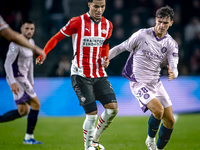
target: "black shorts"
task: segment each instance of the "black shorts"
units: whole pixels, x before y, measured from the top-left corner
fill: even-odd
[[[77,75],[72,75],[71,78],[72,85],[75,92],[78,97],[81,106],[84,106],[91,103],[95,102],[95,100],[99,100],[103,105],[110,103],[117,103],[116,97],[112,87],[107,77],[93,78],[87,78]]]

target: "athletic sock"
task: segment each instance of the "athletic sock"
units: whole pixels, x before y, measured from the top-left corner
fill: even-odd
[[[12,110],[7,112],[1,116],[0,117],[0,122],[5,122],[14,120],[21,117],[21,116],[18,111],[19,110]]]
[[[26,140],[34,139],[34,135],[32,134],[30,134],[26,133],[25,136],[24,140],[25,139]]]
[[[105,110],[101,115],[99,118],[98,123],[95,130],[93,140],[94,142],[98,142],[100,137],[105,129],[109,126],[113,119],[117,114],[118,113],[118,109],[105,109]]]
[[[83,131],[84,141],[84,145],[86,148],[92,144],[92,141],[95,128],[95,124],[97,117],[97,115],[86,115],[85,122],[84,120],[83,127]]]
[[[159,127],[160,123],[161,120],[156,119],[151,113],[151,116],[149,117],[148,124],[148,133],[149,137],[154,138],[156,134]]]
[[[31,109],[28,115],[27,121],[28,119],[27,128],[27,132],[25,133],[32,134],[33,134],[33,132],[37,122],[37,118],[38,116],[39,110],[35,110]]]
[[[156,142],[156,141],[155,137],[150,137],[148,134],[146,141],[151,142]]]
[[[158,142],[157,140],[157,145],[158,149],[163,149],[168,142],[171,136],[171,132],[172,134],[173,129],[169,129],[167,128],[162,124],[160,128]]]

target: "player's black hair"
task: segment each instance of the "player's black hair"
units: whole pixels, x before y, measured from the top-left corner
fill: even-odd
[[[93,0],[88,0],[88,3],[93,2]],[[107,0],[105,0],[105,1],[106,1]]]
[[[172,8],[167,5],[167,6],[159,8],[156,12],[156,16],[157,18],[161,18],[170,17],[171,22],[172,21],[174,17],[174,12]]]
[[[28,20],[23,20],[22,23],[23,26],[25,23],[33,24],[35,23],[31,20],[30,20],[26,19]]]

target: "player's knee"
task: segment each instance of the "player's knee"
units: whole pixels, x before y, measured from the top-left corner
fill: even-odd
[[[96,115],[97,114],[97,110],[95,111],[94,111],[86,113],[88,115]]]
[[[29,111],[29,110],[25,108],[23,109],[19,109],[18,111],[20,115],[20,116],[24,116],[28,115]]]
[[[41,105],[37,97],[36,99],[32,99],[31,104],[31,108],[35,110],[39,110]]]
[[[105,109],[105,112],[107,116],[109,116],[108,120],[107,121],[109,125],[113,120],[115,116],[116,116],[118,112],[118,108],[116,109]]]
[[[158,109],[153,113],[155,118],[159,120],[162,119],[164,113],[164,109],[162,108],[163,109]]]
[[[175,119],[174,118],[170,120],[170,128],[172,129],[175,123]]]
[[[105,109],[106,113],[111,116],[116,116],[118,114],[118,110],[120,109],[117,108],[115,109]]]
[[[38,101],[37,105],[36,103],[38,109],[40,109],[41,105],[39,101]]]
[[[118,109],[118,104],[116,103],[107,103],[109,104],[106,104],[103,106],[107,109]]]
[[[32,105],[31,106],[32,109],[39,110],[41,105],[40,106],[40,102],[36,102],[38,103],[35,103]]]
[[[163,123],[167,128],[172,129],[174,125],[175,121],[174,117],[170,118],[169,118],[165,121],[163,121]]]

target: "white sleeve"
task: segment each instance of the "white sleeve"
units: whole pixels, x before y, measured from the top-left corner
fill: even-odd
[[[124,46],[124,42],[112,48],[109,52],[109,60],[110,60],[119,54],[126,50]]]
[[[9,48],[6,58],[4,66],[6,74],[11,84],[15,83],[16,82],[14,76],[13,72],[12,65],[16,59],[18,55],[19,51],[18,47],[16,47],[14,43],[11,43],[9,46]]]
[[[168,61],[169,65],[169,66],[174,73],[175,74],[175,78],[179,77],[178,76],[178,69],[177,68],[179,59],[178,52],[178,44],[176,43],[173,45],[172,46],[167,56]]]
[[[129,38],[130,39],[127,39],[124,43],[124,47],[125,47],[127,51],[131,52],[136,48],[134,47],[138,47],[137,46],[140,41],[139,38],[140,40],[140,34],[145,30],[141,29],[140,30],[132,34]]]
[[[110,60],[119,54],[126,50],[130,52],[132,52],[137,45],[138,39],[138,37],[142,30],[140,30],[136,32],[131,35],[131,37],[119,45],[116,46],[112,48],[109,52],[109,58]]]

